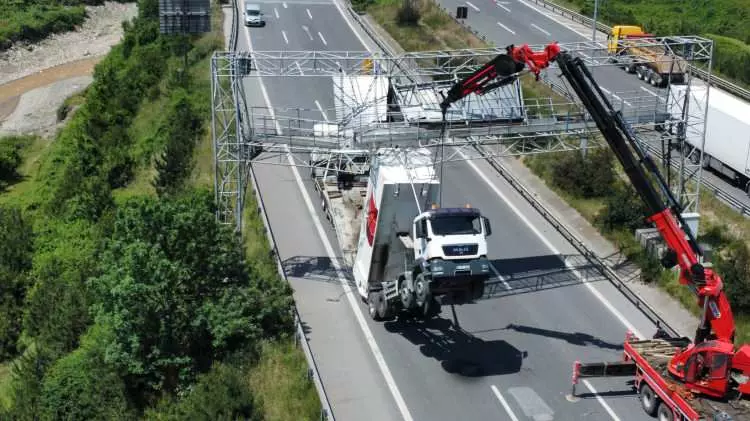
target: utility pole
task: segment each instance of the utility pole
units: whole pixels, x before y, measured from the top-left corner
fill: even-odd
[[[592,27],[593,25],[592,43],[596,41],[596,36],[597,28],[596,24],[597,22],[598,4],[598,0],[594,0],[594,7],[593,22]]]

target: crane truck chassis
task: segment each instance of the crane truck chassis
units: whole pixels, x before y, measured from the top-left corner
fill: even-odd
[[[641,150],[632,129],[612,106],[581,59],[550,45],[541,53],[534,53],[535,68],[546,67],[544,61],[556,61],[561,72],[595,122],[598,128],[619,161],[636,192],[644,202],[650,215],[645,219],[654,224],[669,248],[660,260],[665,269],[679,267],[679,282],[694,292],[703,311],[701,323],[692,342],[689,338],[670,338],[659,328],[652,341],[625,340],[625,362],[576,364],[574,382],[583,374],[589,376],[636,376],[635,381],[639,386],[646,411],[652,414],[658,411],[661,420],[709,421],[709,415],[715,421],[748,419],[750,407],[742,398],[750,393],[750,345],[744,344],[735,349],[735,330],[734,318],[720,275],[702,263],[703,253],[681,213],[681,206],[674,197],[655,163]],[[454,85],[440,106],[445,110],[454,102],[471,93],[484,92],[503,83],[510,83],[525,71],[517,60],[518,67],[510,64],[511,54],[497,57]],[[723,408],[712,413],[705,408]],[[656,391],[661,403],[653,396]]]
[[[437,208],[439,182],[434,170],[430,151],[426,149],[409,150],[381,149],[374,156],[367,151],[339,153],[331,152],[312,154],[310,162],[313,184],[321,199],[322,210],[333,226],[347,266],[351,268],[358,293],[367,304],[372,318],[379,321],[391,319],[403,311],[425,319],[436,315],[444,298],[452,304],[463,304],[482,298],[486,281],[492,276],[488,258],[486,237],[491,235],[490,221],[479,210],[468,206],[457,208]]]

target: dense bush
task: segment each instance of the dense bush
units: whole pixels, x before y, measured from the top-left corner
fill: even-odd
[[[33,247],[33,233],[30,225],[19,209],[15,208],[0,207],[0,361],[16,356],[18,351],[17,344],[22,328],[23,306],[29,282],[28,273],[32,265]]]
[[[134,420],[136,417],[129,404],[124,383],[117,373],[105,361],[105,345],[111,334],[106,327],[96,326],[83,338],[81,347],[57,361],[50,369],[43,381],[40,402],[40,420],[48,421],[65,419],[78,420]]]
[[[614,163],[613,156],[608,148],[599,148],[587,151],[585,157],[579,152],[570,152],[562,154],[550,163],[550,172],[556,186],[575,196],[584,198],[601,197],[609,193],[615,178],[613,167]]]
[[[236,420],[259,421],[263,419],[253,396],[241,375],[243,370],[231,365],[220,363],[213,366],[209,372],[198,377],[198,381],[189,393],[183,398],[178,401],[171,399],[166,399],[160,403],[158,409],[149,411],[145,419],[156,421],[232,421]]]
[[[648,214],[646,206],[640,197],[630,185],[626,185],[622,182],[616,182],[604,201],[605,205],[603,209],[597,216],[596,223],[606,231],[627,230],[625,231],[632,232],[636,229],[646,226],[645,218]]]
[[[421,12],[419,8],[420,6],[418,0],[402,0],[402,4],[398,11],[397,16],[397,20],[400,25],[409,26],[416,26],[421,18]]]
[[[166,146],[161,158],[157,163],[157,176],[154,181],[154,185],[159,197],[175,193],[181,190],[193,167],[192,158],[196,140],[202,128],[202,117],[191,102],[190,95],[185,89],[177,89],[172,96],[165,121],[165,125],[161,127],[157,135],[162,137]]]
[[[33,141],[33,137],[27,136],[10,136],[0,138],[0,192],[9,184],[20,179],[20,175],[18,169],[22,162],[22,150],[26,147]]]

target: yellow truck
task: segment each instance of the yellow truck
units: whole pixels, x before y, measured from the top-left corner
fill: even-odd
[[[668,83],[677,84],[683,84],[688,67],[688,61],[671,51],[663,41],[654,39],[654,35],[644,32],[640,26],[619,25],[613,27],[608,36],[608,41],[607,45],[610,62],[618,63],[622,69],[629,73],[634,73],[641,79],[657,87],[666,87]]]

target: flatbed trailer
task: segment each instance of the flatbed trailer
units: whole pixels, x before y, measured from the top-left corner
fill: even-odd
[[[725,401],[709,398],[694,393],[669,374],[667,367],[672,357],[683,347],[690,343],[689,338],[663,339],[639,339],[629,333],[624,344],[623,360],[611,363],[584,363],[578,362],[574,363],[573,386],[573,395],[575,395],[575,386],[579,378],[608,377],[633,377],[635,388],[644,411],[650,415],[657,415],[660,420],[669,421],[731,421],[750,420],[750,401],[741,397],[737,400]]]
[[[364,150],[361,154],[352,153],[342,154],[333,153],[313,154],[310,161],[313,186],[321,201],[321,210],[335,231],[346,265],[351,267],[355,256],[360,233],[359,223],[367,190],[369,171],[369,163],[367,154]]]

